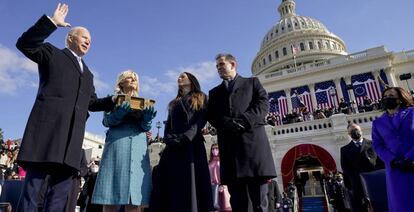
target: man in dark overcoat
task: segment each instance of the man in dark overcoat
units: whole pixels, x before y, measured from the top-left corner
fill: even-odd
[[[384,168],[384,164],[380,158],[377,155],[372,146],[372,141],[362,137],[362,130],[360,126],[352,123],[348,127],[348,133],[351,138],[351,142],[344,146],[340,150],[340,156],[342,171],[343,169],[344,184],[348,191],[351,191],[351,204],[354,211],[366,211],[366,208],[363,208],[362,202],[363,198],[363,191],[361,182],[360,177],[360,173],[366,172],[370,172],[376,170]]]
[[[75,27],[70,30],[67,36],[65,49],[59,49],[44,40],[59,27],[71,26],[64,21],[68,11],[68,6],[59,4],[51,18],[44,15],[18,39],[16,46],[27,57],[38,64],[39,78],[39,86],[36,98],[26,126],[19,154],[17,159],[19,164],[27,170],[23,191],[20,199],[18,211],[37,211],[37,208],[42,208],[46,211],[63,211],[69,195],[72,183],[72,177],[77,176],[80,167],[82,155],[81,149],[83,141],[86,120],[88,116],[88,110],[93,111],[111,110],[114,106],[112,97],[97,99],[93,83],[93,75],[81,58],[89,51],[91,39],[88,30],[82,27]],[[44,194],[41,188],[46,188]]]
[[[209,92],[208,115],[208,120],[217,130],[217,137],[219,146],[221,167],[220,168],[222,184],[228,185],[229,192],[231,196],[230,201],[233,211],[243,212],[248,210],[249,197],[255,212],[267,211],[268,206],[267,195],[267,180],[276,177],[275,167],[269,143],[264,126],[266,125],[265,116],[267,115],[269,107],[268,102],[268,95],[257,78],[245,78],[237,74],[237,63],[235,58],[230,54],[219,54],[216,58],[216,67],[223,82],[214,88]]]

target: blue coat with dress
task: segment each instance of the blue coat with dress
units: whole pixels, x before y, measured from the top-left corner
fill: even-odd
[[[137,119],[128,115],[121,120],[116,117],[112,111],[104,114],[103,124],[109,128],[106,135],[105,145],[95,186],[92,199],[92,203],[96,204],[111,205],[124,205],[128,204],[137,205],[148,205],[151,189],[151,172],[149,155],[147,150],[146,133],[151,127],[151,122],[144,122],[140,119]]]
[[[390,212],[414,212],[414,171],[406,172],[396,169],[391,168],[390,164],[393,159],[399,157],[407,158],[414,161],[414,108],[406,108],[404,109],[400,109],[398,113],[391,117],[386,112],[380,117],[373,122],[372,134],[373,146],[379,157],[384,161],[386,168],[386,176],[388,200]]]

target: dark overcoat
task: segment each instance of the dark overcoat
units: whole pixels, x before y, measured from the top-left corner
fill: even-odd
[[[267,115],[269,107],[268,100],[268,95],[257,78],[245,78],[238,76],[235,80],[233,88],[231,92],[228,91],[223,83],[209,91],[208,116],[208,121],[216,128],[220,154],[221,172],[221,180],[222,184],[228,184],[238,178],[259,178],[265,180],[276,177],[275,167],[269,142],[264,127],[266,125],[265,116]],[[248,125],[245,132],[238,134],[233,133],[223,130],[224,117],[237,118],[241,118],[247,121]]]
[[[19,164],[24,167],[31,166],[49,167],[63,165],[71,167],[75,170],[79,170],[82,153],[81,149],[83,141],[86,121],[88,114],[88,110],[94,111],[110,110],[115,106],[110,97],[102,99],[98,99],[95,93],[93,82],[93,75],[84,62],[82,74],[78,63],[75,57],[69,49],[59,49],[49,43],[43,41],[57,28],[48,17],[44,15],[18,39],[16,46],[23,54],[33,61],[38,64],[39,78],[39,86],[34,105],[29,117],[22,140],[21,148],[17,159]]]
[[[362,203],[363,193],[361,181],[360,174],[364,172],[369,172],[380,169],[384,169],[384,165],[382,161],[377,155],[372,146],[372,141],[364,138],[361,147],[357,147],[355,143],[352,141],[340,149],[340,157],[341,165],[343,172],[344,181],[345,185],[348,189],[353,191],[354,199],[360,207]]]
[[[188,139],[180,141],[180,143],[168,143],[162,153],[153,184],[153,191],[150,202],[150,212],[205,212],[213,210],[213,205],[210,176],[204,143],[205,141],[201,131],[207,122],[205,109],[196,111],[191,108],[191,102],[190,97],[188,94],[174,104],[169,110],[167,121],[165,125],[164,139],[167,140],[179,136],[184,136]]]
[[[386,170],[386,180],[389,211],[392,212],[405,212],[414,211],[414,171],[407,172],[392,168],[390,166],[391,161],[396,158],[407,158],[414,162],[414,108],[408,108],[406,109],[402,109],[392,117],[390,117],[385,113],[373,122],[372,134],[373,146],[379,157],[384,161]]]

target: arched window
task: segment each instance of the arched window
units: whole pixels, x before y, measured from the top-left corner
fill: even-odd
[[[287,50],[285,46],[283,49],[283,56],[286,56],[287,54]]]
[[[263,65],[266,65],[266,61],[264,57],[263,60]]]
[[[272,57],[270,53],[268,56],[269,63],[270,62],[272,61]]]
[[[313,44],[313,42],[309,42],[309,49],[312,49],[310,50],[314,49]]]
[[[318,41],[318,49],[322,49],[322,45],[320,41]]]
[[[278,58],[279,58],[279,52],[277,51],[275,51],[275,57]]]
[[[300,50],[302,51],[306,50],[305,49],[304,43],[300,43]]]

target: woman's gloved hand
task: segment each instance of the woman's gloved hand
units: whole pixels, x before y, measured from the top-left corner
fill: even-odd
[[[131,113],[130,103],[126,101],[125,101],[120,105],[115,107],[115,109],[113,113],[116,118],[119,119],[123,119],[125,115],[129,113],[130,111]]]
[[[149,107],[144,108],[143,113],[142,111],[143,122],[149,122],[153,119],[154,119],[157,113],[157,112],[154,108],[153,106],[149,106]]]

